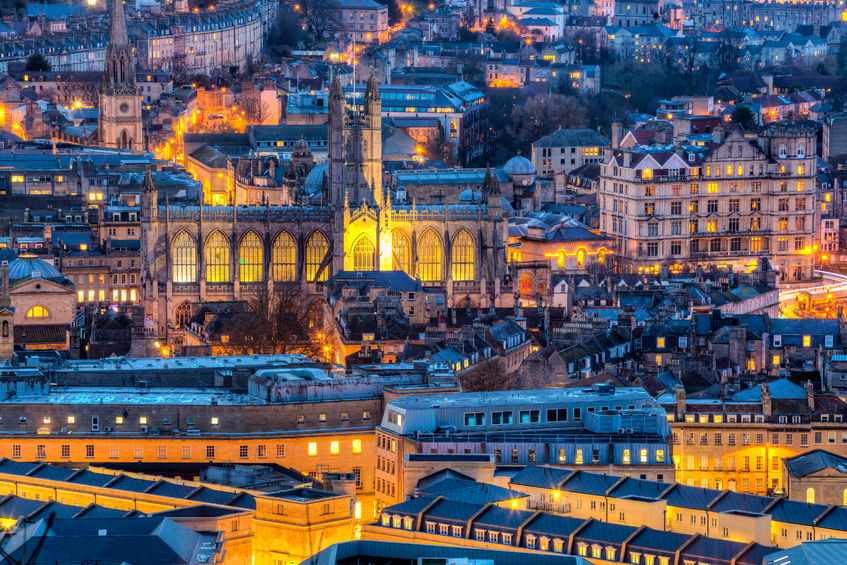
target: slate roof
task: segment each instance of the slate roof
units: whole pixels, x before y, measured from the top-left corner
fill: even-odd
[[[609,139],[592,129],[586,128],[568,128],[559,130],[543,137],[533,143],[533,147],[557,147],[608,146],[610,143]]]
[[[842,563],[847,561],[847,540],[843,539],[832,538],[830,539],[807,542],[788,549],[784,549],[768,554],[765,558],[764,565],[818,565],[824,563]]]
[[[847,458],[845,458],[821,449],[817,449],[789,458],[782,460],[789,474],[795,477],[803,477],[827,468],[831,468],[843,473],[847,473]]]

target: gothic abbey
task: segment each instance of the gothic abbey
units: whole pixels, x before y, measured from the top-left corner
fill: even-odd
[[[403,271],[426,287],[446,289],[448,307],[469,301],[475,305],[512,304],[512,295],[500,297],[500,285],[507,273],[505,246],[508,235],[508,223],[496,174],[489,170],[472,172],[485,175],[479,193],[468,190],[449,170],[443,171],[444,203],[417,205],[414,186],[385,186],[381,152],[382,123],[379,91],[375,77],[369,79],[362,104],[347,104],[338,79],[330,84],[328,161],[319,205],[310,205],[274,206],[266,205],[231,206],[177,205],[161,202],[150,174],[146,176],[142,198],[142,296],[146,314],[160,337],[181,326],[200,303],[243,300],[258,289],[279,284],[296,284],[312,296],[323,293],[320,283],[343,271]]]

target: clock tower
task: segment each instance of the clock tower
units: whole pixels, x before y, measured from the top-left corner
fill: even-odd
[[[110,43],[107,48],[104,80],[99,97],[99,113],[98,136],[101,145],[112,148],[136,150],[143,150],[144,144],[142,129],[141,92],[136,84],[135,69],[133,62],[132,49],[129,45],[123,6],[123,0],[113,0]]]

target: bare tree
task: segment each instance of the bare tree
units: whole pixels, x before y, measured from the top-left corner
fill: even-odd
[[[302,354],[317,360],[325,360],[326,354],[323,334],[320,329],[322,312],[320,300],[305,296],[299,286],[291,284],[277,284],[271,293],[266,285],[258,285],[248,300],[247,312],[236,320],[231,328],[227,342],[224,347],[228,354]]]
[[[308,28],[312,30],[316,40],[320,40],[328,32],[340,29],[341,25],[340,14],[340,6],[337,0],[301,0],[300,5],[300,9]]]
[[[511,121],[506,127],[507,134],[513,137],[519,147],[525,147],[542,137],[555,131],[559,128],[586,127],[586,114],[583,106],[576,97],[557,94],[546,96],[532,96],[522,105],[513,107],[511,114]]]
[[[238,104],[239,108],[243,111],[248,123],[262,125],[270,115],[270,108],[267,103],[263,102],[260,90],[251,86],[246,85],[239,99]]]
[[[514,384],[514,379],[512,374],[507,373],[502,359],[498,357],[493,357],[480,363],[474,370],[459,376],[460,383],[463,391],[468,392],[511,390]]]

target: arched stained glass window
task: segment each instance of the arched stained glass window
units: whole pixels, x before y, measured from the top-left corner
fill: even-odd
[[[328,268],[325,268],[317,279],[315,278],[318,272],[318,270],[326,255],[328,250],[328,242],[324,234],[319,231],[315,231],[310,235],[306,245],[306,274],[308,282],[319,281],[325,281],[328,277]]]
[[[294,238],[287,231],[283,231],[275,239],[272,250],[272,264],[274,281],[283,281],[287,282],[295,280],[296,264],[296,247]]]
[[[230,247],[229,242],[225,236],[219,231],[215,231],[209,237],[206,242],[204,251],[206,263],[206,280],[210,283],[226,283],[230,282]]]
[[[421,280],[427,282],[438,281],[442,280],[441,270],[443,249],[440,239],[432,229],[428,229],[422,236],[418,244],[419,272]]]
[[[392,269],[396,271],[403,271],[412,276],[411,269],[410,246],[409,240],[405,233],[400,229],[396,229],[392,231]]]
[[[181,231],[173,240],[171,248],[172,272],[173,283],[192,283],[196,282],[196,259],[197,261],[196,244],[194,238],[184,231]]]
[[[470,281],[474,280],[474,243],[472,237],[466,230],[462,229],[454,238],[452,246],[452,278],[456,281]]]
[[[242,239],[239,248],[239,277],[241,282],[261,282],[263,277],[263,245],[261,239],[254,231],[249,231]]]
[[[353,270],[358,271],[369,271],[374,270],[374,261],[375,247],[373,242],[368,236],[361,236],[356,242],[353,247]]]

